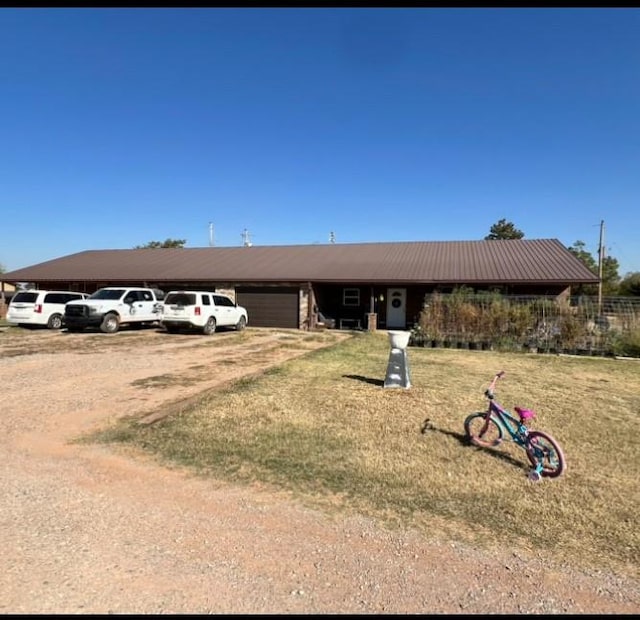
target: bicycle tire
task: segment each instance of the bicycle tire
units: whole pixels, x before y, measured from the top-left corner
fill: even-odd
[[[501,426],[490,416],[487,422],[486,413],[481,413],[477,412],[470,415],[465,419],[464,426],[466,437],[472,444],[482,447],[494,447],[500,444],[503,438],[503,431]]]
[[[549,434],[541,431],[530,431],[525,444],[525,449],[529,460],[532,466],[537,468],[540,461],[542,464],[541,476],[549,478],[555,478],[561,476],[566,470],[566,462],[564,454],[558,442]]]

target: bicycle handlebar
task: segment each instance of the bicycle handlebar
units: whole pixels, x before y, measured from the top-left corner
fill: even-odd
[[[490,400],[494,398],[494,392],[495,386],[497,382],[505,373],[505,371],[499,371],[494,377],[489,386],[486,390],[485,394]]]

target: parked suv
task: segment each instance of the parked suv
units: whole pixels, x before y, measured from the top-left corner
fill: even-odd
[[[239,331],[246,327],[248,320],[247,312],[245,308],[236,304],[231,298],[218,293],[206,291],[170,291],[164,299],[161,323],[169,333],[173,333],[183,329],[195,329],[200,330],[206,335],[213,334],[218,327],[232,327]]]
[[[7,311],[7,322],[21,327],[34,326],[44,326],[50,329],[60,329],[64,323],[65,304],[70,301],[86,299],[87,294],[78,292],[43,290],[28,290],[17,292],[13,295]]]

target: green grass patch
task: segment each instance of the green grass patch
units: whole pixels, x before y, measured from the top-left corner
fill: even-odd
[[[359,334],[346,341],[276,366],[259,376],[242,379],[224,389],[203,393],[199,399],[148,426],[131,417],[90,438],[140,448],[168,465],[186,467],[198,474],[242,484],[258,483],[289,492],[298,500],[323,509],[352,511],[378,518],[390,525],[415,528],[442,540],[457,540],[490,547],[523,548],[586,567],[615,569],[637,578],[640,541],[637,525],[640,471],[637,440],[633,431],[640,407],[640,362],[609,359],[475,351],[410,348],[408,354],[412,388],[383,389],[390,348],[385,332]],[[552,434],[564,449],[568,470],[562,478],[534,483],[527,480],[528,464],[524,451],[510,443],[491,450],[466,445],[462,423],[469,413],[485,409],[484,390],[497,370],[507,371],[496,390],[498,400],[509,409],[516,405],[534,409],[538,415],[532,426]],[[428,430],[421,431],[426,417],[431,421]]]

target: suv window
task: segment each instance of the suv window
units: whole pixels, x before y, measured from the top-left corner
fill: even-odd
[[[184,306],[195,305],[196,303],[195,295],[186,293],[174,293],[166,296],[163,302],[167,305],[175,305]]]
[[[206,306],[212,305],[211,304],[211,300],[209,295],[207,294],[202,294],[202,304]]]
[[[214,301],[217,306],[235,306],[235,305],[231,300],[231,299],[224,296],[218,295],[214,295]]]
[[[12,302],[32,303],[36,303],[38,295],[37,291],[24,292],[19,292],[12,297]]]

